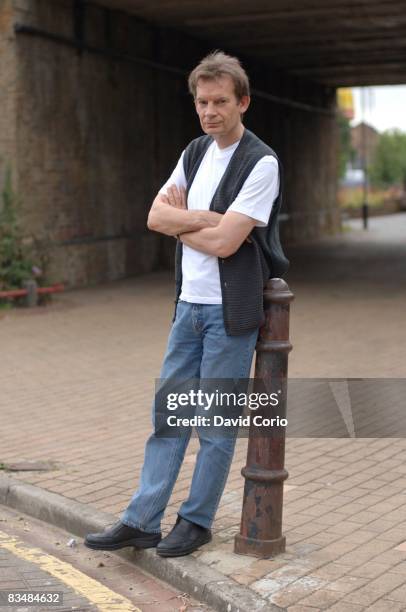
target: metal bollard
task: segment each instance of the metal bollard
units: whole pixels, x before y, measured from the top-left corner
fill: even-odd
[[[23,282],[23,287],[27,292],[25,300],[25,305],[28,307],[34,307],[38,305],[38,288],[36,280],[28,280]]]
[[[284,467],[285,445],[285,427],[270,428],[265,432],[251,423],[249,436],[246,466],[242,470],[245,482],[240,532],[235,538],[234,551],[240,554],[246,554],[264,558],[283,552],[285,548],[285,538],[282,533],[283,482],[289,476]],[[288,354],[292,347],[289,341],[289,319],[290,303],[295,297],[284,280],[275,277],[269,281],[264,292],[266,322],[260,331],[256,351],[255,378],[263,391],[263,383],[268,393],[278,393],[279,403],[274,407],[268,406],[256,410],[255,414],[268,418],[286,418],[286,402]]]
[[[367,202],[364,202],[362,205],[362,213],[363,225],[363,229],[368,229],[368,224],[369,210],[369,206]]]

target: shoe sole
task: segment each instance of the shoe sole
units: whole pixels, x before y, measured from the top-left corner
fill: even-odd
[[[191,546],[185,550],[185,548],[179,549],[169,549],[165,550],[165,549],[161,550],[157,549],[157,554],[162,557],[174,557],[185,556],[192,553],[203,545],[209,543],[213,537],[209,537],[197,545]]]
[[[155,542],[147,541],[137,539],[139,540],[129,540],[122,542],[114,544],[103,544],[91,543],[84,540],[84,545],[89,548],[95,550],[117,550],[126,547],[133,547],[145,549],[150,548],[156,547],[160,541],[160,539]]]

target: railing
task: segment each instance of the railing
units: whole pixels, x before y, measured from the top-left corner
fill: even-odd
[[[0,291],[0,299],[13,299],[23,297],[25,297],[25,305],[29,307],[37,306],[38,302],[38,295],[50,294],[64,291],[64,284],[56,284],[52,286],[44,287],[38,287],[36,281],[31,280],[24,283],[24,288],[4,291]]]

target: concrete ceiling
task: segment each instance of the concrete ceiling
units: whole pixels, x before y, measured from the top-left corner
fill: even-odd
[[[406,0],[217,0],[211,2],[200,0],[93,0],[93,2],[117,10],[123,10],[151,23],[176,29],[209,42],[215,48],[221,48],[255,58],[259,58],[298,75],[333,86],[350,86],[406,83]]]

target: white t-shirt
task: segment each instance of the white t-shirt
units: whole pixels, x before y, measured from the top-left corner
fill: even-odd
[[[278,166],[276,159],[272,156],[264,156],[258,161],[244,183],[237,197],[227,210],[244,214],[257,221],[256,226],[266,226],[268,222],[273,203],[278,194],[279,186]],[[196,250],[184,244],[182,262],[182,288],[180,299],[191,303],[210,304],[222,304],[222,298],[217,257]],[[188,195],[187,205],[189,210],[209,210],[211,200],[233,154],[238,145],[239,141],[224,149],[220,149],[214,140],[207,150],[194,179]],[[167,187],[175,183],[177,187],[186,187],[186,180],[183,164],[184,151],[169,179],[159,191],[163,194],[167,195]]]

